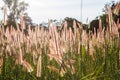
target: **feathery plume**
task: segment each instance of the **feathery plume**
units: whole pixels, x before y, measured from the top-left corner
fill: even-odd
[[[24,60],[22,63],[22,65],[26,68],[28,72],[32,72],[33,70],[32,66],[27,62]]]
[[[37,71],[36,75],[37,77],[41,77],[41,75],[42,63],[41,54],[38,59],[37,67]]]

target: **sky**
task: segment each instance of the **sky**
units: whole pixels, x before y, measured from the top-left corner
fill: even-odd
[[[49,18],[50,19],[55,19],[60,20],[66,18],[64,17],[69,17],[76,18],[78,20],[84,22],[82,23],[86,23],[86,21],[87,19],[90,23],[90,21],[96,18],[96,16],[98,16],[102,14],[103,14],[102,9],[103,9],[105,4],[112,1],[120,1],[120,0],[82,0],[82,20],[81,17],[81,0],[23,0],[29,4],[28,11],[27,9],[28,14],[32,19],[34,23],[38,23],[38,24],[44,21],[45,22],[47,22]],[[3,19],[3,15],[1,10],[0,13],[0,20]],[[2,0],[0,0],[0,8],[3,4]]]

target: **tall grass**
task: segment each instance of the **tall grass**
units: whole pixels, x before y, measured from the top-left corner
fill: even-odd
[[[108,8],[108,16],[109,23],[107,31],[103,28],[102,30],[102,26],[101,19],[99,23],[99,28],[96,33],[92,34],[88,33],[83,29],[82,30],[82,25],[78,23],[75,21],[73,21],[73,31],[72,29],[67,27],[67,22],[65,22],[63,27],[61,31],[58,31],[56,26],[49,27],[49,30],[45,30],[42,26],[42,28],[37,27],[36,26],[34,30],[29,27],[26,35],[25,36],[24,31],[25,23],[21,16],[22,21],[21,22],[22,32],[18,27],[16,31],[13,27],[8,27],[4,30],[4,26],[1,26],[0,31],[0,79],[3,80],[69,80],[119,80],[120,72],[120,41],[119,34],[118,30],[120,23],[116,23],[113,21],[111,13],[110,8]],[[78,24],[79,28],[75,25]]]

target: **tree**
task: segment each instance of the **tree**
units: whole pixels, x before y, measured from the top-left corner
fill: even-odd
[[[15,29],[17,27],[16,24],[16,20],[17,22],[20,21],[21,15],[23,16],[25,23],[26,27],[28,25],[32,25],[32,21],[31,17],[28,16],[27,12],[24,11],[26,11],[28,6],[29,6],[28,3],[23,2],[25,1],[17,0],[3,0],[3,1],[7,8],[7,12],[10,12],[8,13],[7,14],[7,25],[5,26],[9,26],[8,27],[12,25]],[[3,8],[2,8],[3,10],[5,9]]]
[[[26,13],[25,12],[23,19],[24,17],[24,19],[26,26],[34,24],[32,22],[31,16],[30,18],[29,15]]]
[[[83,24],[74,18],[66,17],[64,20],[68,23],[68,27],[71,27],[73,30],[73,22],[74,20],[78,23],[81,24]],[[76,23],[77,27],[79,26],[77,25]]]
[[[105,4],[103,11],[103,12],[107,13],[107,6],[110,6],[111,7],[112,15],[113,20],[117,23],[118,19],[120,19],[120,2],[114,3],[116,2],[112,1],[109,3]],[[105,22],[106,18],[106,14],[104,14],[99,17],[102,19],[103,23],[105,23],[105,27],[107,24],[106,20]],[[120,24],[120,21],[119,22]]]
[[[6,5],[8,9],[8,13],[9,12],[7,17],[8,19],[8,21],[15,21],[20,19],[20,15],[24,14],[27,9],[28,4],[23,1],[17,0],[3,0],[3,1]]]

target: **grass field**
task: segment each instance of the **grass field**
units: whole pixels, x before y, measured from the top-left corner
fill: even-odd
[[[80,24],[75,21],[73,21],[73,28],[75,29],[67,28],[67,22],[65,22],[62,30],[60,31],[57,30],[56,26],[50,27],[49,26],[49,30],[45,30],[44,28],[35,27],[34,31],[29,27],[27,31],[28,31],[27,35],[24,34],[24,30],[18,30],[20,29],[15,30],[13,27],[9,27],[5,29],[4,30],[4,25],[1,26],[0,31],[0,80],[120,80],[120,39],[118,30],[120,25],[120,23],[115,23],[109,15],[108,19],[109,23],[106,30],[103,28],[102,30],[102,25],[103,24],[99,23],[99,28],[96,33],[92,34],[90,32],[88,33],[83,29],[81,24]],[[22,21],[21,26],[22,28],[24,25],[24,21]],[[80,28],[77,28],[76,24],[78,24]]]

